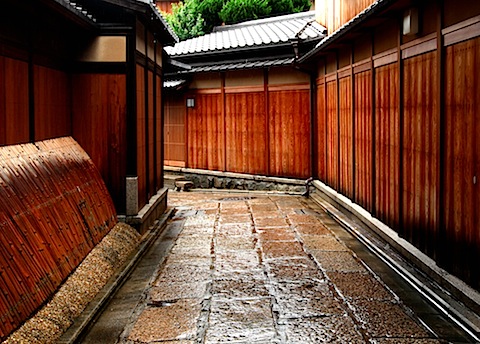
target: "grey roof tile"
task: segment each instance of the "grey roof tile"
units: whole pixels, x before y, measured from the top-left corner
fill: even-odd
[[[172,47],[165,47],[165,51],[172,56],[180,56],[194,54],[213,52],[219,52],[232,49],[247,47],[254,47],[266,45],[285,43],[296,36],[301,30],[300,39],[320,39],[324,37],[325,28],[319,24],[314,19],[314,11],[311,11],[251,21],[238,24],[216,27],[214,32],[209,34],[180,42]]]

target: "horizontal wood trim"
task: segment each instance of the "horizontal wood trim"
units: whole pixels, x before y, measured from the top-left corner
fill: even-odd
[[[264,91],[264,87],[263,85],[260,85],[256,86],[239,86],[225,87],[225,92],[226,94],[239,93],[245,93],[258,92],[262,92]]]
[[[191,95],[198,94],[219,94],[221,93],[221,89],[219,88],[216,88],[212,89],[194,89],[192,90],[193,94],[188,94],[187,97]]]
[[[81,62],[83,63],[78,63],[74,65],[73,70],[75,73],[80,74],[90,73],[97,74],[127,74],[127,63],[95,62]]]
[[[179,167],[185,167],[185,165],[186,165],[184,161],[169,160],[165,160],[164,163],[166,166]]]
[[[429,52],[433,51],[437,49],[437,41],[436,37],[433,38],[416,45],[406,48],[402,50],[402,59],[406,59],[409,58]]]
[[[325,82],[328,82],[333,81],[337,79],[337,73],[335,72],[336,73],[332,73],[325,76]]]
[[[356,74],[370,70],[371,70],[372,64],[370,59],[369,59],[359,64],[354,65],[353,69],[353,73]]]
[[[351,66],[348,66],[348,68],[344,68],[344,69],[338,71],[338,77],[339,79],[353,75],[352,74],[352,70]]]
[[[380,67],[391,63],[397,62],[398,58],[398,52],[396,48],[394,48],[383,53],[373,56],[374,68]]]
[[[462,22],[451,26],[441,31],[444,36],[444,45],[447,46],[451,45],[467,40],[480,36],[480,16],[478,16]]]
[[[310,84],[306,83],[308,84],[299,84],[279,85],[269,85],[268,87],[268,91],[286,91],[305,90],[310,90]]]
[[[324,85],[325,83],[325,77],[323,76],[316,79],[316,85]]]

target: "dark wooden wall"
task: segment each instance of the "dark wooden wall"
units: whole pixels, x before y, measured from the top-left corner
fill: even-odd
[[[475,288],[480,289],[480,266],[471,263],[480,260],[480,183],[478,179],[480,170],[479,118],[480,110],[480,36],[480,8],[474,7],[469,15],[458,12],[454,15],[465,22],[452,22],[452,15],[444,12],[452,8],[452,1],[446,1],[442,7],[430,1],[423,4],[423,13],[436,13],[436,18],[448,16],[449,27],[440,28],[435,19],[420,20],[424,34],[413,37],[403,37],[395,21],[389,21],[370,34],[365,34],[357,40],[373,44],[355,43],[351,50],[362,56],[362,61],[350,56],[351,65],[346,64],[345,50],[325,54],[318,62],[318,68],[315,123],[316,173],[321,180],[363,207],[445,268]]]
[[[195,107],[186,109],[186,141],[187,153],[185,167],[193,168],[296,178],[307,178],[311,175],[310,104],[310,84],[268,85],[266,79],[263,85],[253,85],[225,87],[223,80],[221,88],[192,89],[185,97],[195,99]],[[218,75],[219,82],[224,75]],[[232,83],[240,81],[231,78]],[[177,116],[182,116],[179,110]]]
[[[88,153],[101,173],[115,203],[116,209],[121,212],[125,209],[125,201],[126,154],[125,156],[126,144],[126,76],[121,74],[76,74],[71,77],[74,91],[72,98],[72,108],[73,136]]]
[[[164,149],[165,155],[165,165],[181,167],[185,167],[186,156],[185,121],[186,113],[185,98],[182,92],[169,91],[165,94],[164,101],[164,114],[165,118],[164,131],[164,139],[165,145]]]

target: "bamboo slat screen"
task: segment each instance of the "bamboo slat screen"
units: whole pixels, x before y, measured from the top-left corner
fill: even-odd
[[[117,222],[114,206],[99,172],[84,150],[71,137],[67,137],[29,144],[0,147],[0,195],[0,245],[2,249],[0,255],[0,340],[4,339],[46,301],[65,278],[72,272],[91,250],[109,231]]]
[[[266,147],[266,128],[265,97],[263,92],[246,92],[238,93],[226,94],[226,169],[231,172],[261,174],[265,175],[267,172]]]
[[[34,66],[34,90],[35,112],[35,140],[42,140],[71,135],[71,118],[70,114],[71,104],[70,79],[69,75],[65,72],[41,66]]]
[[[399,178],[400,156],[400,128],[398,83],[399,79],[398,64],[390,64],[376,69],[375,92],[375,114],[376,118],[375,139],[376,143],[375,156],[375,166],[376,186],[375,193],[376,215],[380,220],[396,230],[398,229],[399,217]]]
[[[479,145],[480,127],[480,100],[478,96],[480,89],[480,38],[471,40],[447,47],[446,51],[445,80],[445,163],[445,203],[444,207],[447,242],[448,267],[458,276],[468,281],[476,288],[480,288],[480,269],[477,263],[480,259],[480,223],[479,219],[480,209],[480,153]]]
[[[327,133],[326,138],[327,142],[326,147],[326,158],[327,162],[326,171],[327,171],[325,180],[327,184],[337,190],[339,185],[338,175],[339,151],[338,134],[339,136],[338,127],[338,98],[337,81],[331,81],[326,84],[327,90],[327,119],[326,117]]]
[[[187,167],[212,170],[223,170],[224,166],[224,128],[225,123],[222,117],[222,98],[220,93],[214,94],[195,94],[195,108],[187,108],[187,137],[188,147],[187,160]]]
[[[75,91],[72,96],[73,136],[91,158],[99,170],[115,202],[116,209],[120,212],[125,210],[125,193],[126,157],[124,153],[126,149],[126,75],[106,74],[79,74],[72,77],[72,84]]]
[[[353,198],[353,125],[352,102],[352,79],[350,75],[339,80],[339,108],[340,144],[339,148],[340,152],[339,168],[340,168],[339,190],[349,198]]]
[[[28,63],[23,61],[0,56],[0,145],[24,143],[29,142],[29,91],[28,68]]]
[[[269,169],[271,175],[288,177],[307,178],[310,176],[310,102],[308,90],[299,90],[295,91],[273,91],[269,92],[269,137],[270,165]]]
[[[433,257],[437,233],[439,227],[437,206],[438,202],[439,170],[439,144],[440,122],[437,100],[437,74],[431,72],[437,70],[436,53],[432,52],[405,60],[403,76],[404,80],[403,107],[403,125],[404,129],[403,138],[403,224],[401,232],[405,238],[426,253]]]
[[[354,144],[355,154],[355,202],[359,204],[369,211],[373,211],[372,196],[372,167],[373,169],[372,156],[373,141],[372,132],[372,72],[368,70],[355,75],[355,102],[354,107],[355,129],[355,140]]]

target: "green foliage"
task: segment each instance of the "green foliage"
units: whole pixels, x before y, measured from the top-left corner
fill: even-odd
[[[186,40],[186,39],[202,35],[205,33],[204,28],[204,21],[198,9],[198,2],[195,0],[185,0],[185,2],[180,2],[177,4],[172,3],[172,14],[162,14],[178,36],[180,40]]]
[[[276,15],[292,13],[294,9],[292,0],[270,0],[270,4],[272,9],[271,14],[272,15]]]
[[[219,15],[222,20],[225,24],[233,24],[248,20],[261,18],[266,17],[271,13],[272,9],[269,4],[268,0],[229,0],[223,7]]]
[[[184,40],[211,32],[214,26],[224,24],[233,24],[241,22],[275,15],[302,12],[310,9],[311,4],[311,0],[186,0],[177,4],[172,4],[172,14],[162,13],[165,18],[181,40]]]
[[[199,0],[198,9],[205,23],[205,32],[211,32],[214,26],[218,26],[222,24],[223,21],[220,18],[219,14],[227,0]]]
[[[303,12],[306,11],[310,10],[312,4],[310,0],[292,0],[293,8],[293,13]]]

